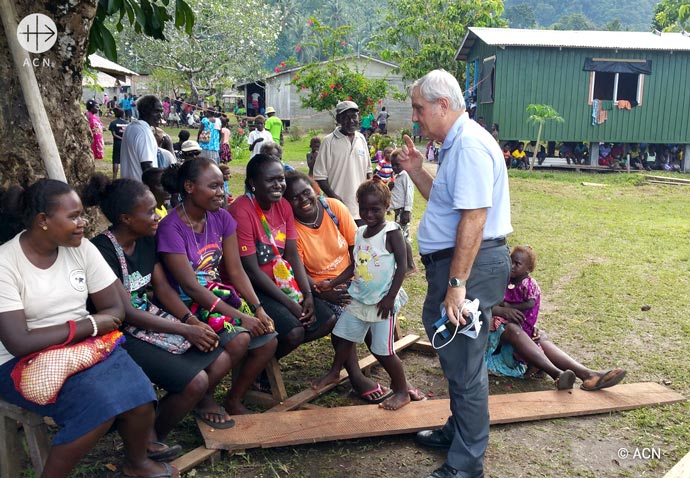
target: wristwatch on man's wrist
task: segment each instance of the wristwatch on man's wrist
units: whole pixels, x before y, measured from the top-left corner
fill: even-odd
[[[254,313],[255,313],[257,309],[263,307],[263,305],[259,302],[255,303],[257,304],[248,304],[251,312]]]
[[[448,286],[452,288],[457,288],[465,286],[467,281],[456,277],[450,277],[449,281],[448,282]]]

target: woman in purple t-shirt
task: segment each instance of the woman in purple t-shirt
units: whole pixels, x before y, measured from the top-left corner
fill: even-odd
[[[272,320],[264,310],[241,264],[235,230],[238,224],[231,215],[222,208],[225,193],[222,173],[211,159],[196,158],[167,168],[162,177],[162,184],[169,193],[181,195],[182,201],[160,223],[157,235],[157,249],[171,286],[178,290],[183,301],[196,304],[203,310],[216,312],[241,321],[241,327],[236,327],[243,331],[224,346],[231,356],[233,367],[248,355],[224,402],[224,406],[229,414],[240,414],[248,412],[241,402],[245,393],[275,353],[277,343]],[[211,282],[221,282],[221,268],[231,284],[247,302],[254,315],[242,312],[214,295],[205,285]]]

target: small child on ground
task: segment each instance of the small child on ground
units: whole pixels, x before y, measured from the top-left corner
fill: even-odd
[[[220,164],[219,167],[223,175],[223,179],[225,195],[224,200],[223,208],[225,208],[232,203],[234,199],[230,191],[229,185],[229,181],[231,177],[230,168],[225,164]]]
[[[541,291],[538,284],[530,275],[536,264],[536,256],[531,246],[515,246],[511,252],[511,260],[512,264],[510,280],[505,292],[504,301],[492,308],[493,317],[490,324],[488,344],[485,359],[490,373],[520,378],[533,376],[530,372],[544,371],[553,378],[558,390],[572,389],[576,377],[582,380],[581,388],[588,391],[598,390],[616,385],[625,377],[626,372],[619,368],[605,372],[597,372],[588,368],[576,361],[550,341],[546,335],[536,327],[540,306]]]
[[[426,398],[417,389],[413,389],[407,382],[401,360],[395,355],[393,341],[396,314],[408,299],[402,287],[406,269],[406,252],[403,237],[398,224],[386,221],[385,216],[390,203],[390,189],[379,181],[369,180],[360,185],[356,193],[360,214],[366,225],[360,227],[356,233],[352,260],[350,266],[334,279],[316,283],[317,290],[326,291],[354,277],[348,291],[352,299],[341,315],[332,332],[335,357],[331,370],[312,384],[316,389],[337,381],[341,370],[351,353],[355,343],[362,343],[367,333],[371,331],[370,350],[390,376],[393,394],[378,406],[388,410],[397,410],[412,401]]]
[[[389,146],[384,149],[381,155],[377,155],[377,164],[375,168],[374,176],[389,187],[392,191],[394,185],[393,170],[390,160],[394,148]]]
[[[320,148],[321,142],[320,138],[316,137],[312,137],[310,141],[310,152],[306,154],[306,159],[308,167],[308,173],[309,177],[313,178],[313,170],[318,154]]]
[[[394,173],[395,186],[392,190],[390,207],[393,211],[395,215],[395,222],[400,225],[406,243],[407,257],[407,267],[408,273],[416,272],[417,269],[414,261],[411,244],[410,229],[411,214],[414,198],[414,186],[407,173],[402,169],[398,156],[403,151],[398,148],[391,152],[391,166]]]

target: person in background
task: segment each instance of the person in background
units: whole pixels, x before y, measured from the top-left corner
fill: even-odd
[[[190,134],[188,130],[183,129],[179,131],[178,136],[178,142],[173,143],[173,149],[176,155],[179,157],[179,153],[181,152],[182,146],[183,143],[189,140],[190,136]]]
[[[221,119],[220,143],[219,156],[221,165],[232,161],[232,153],[230,144],[230,140],[231,132],[229,126],[229,120],[227,116],[223,114],[220,119]]]
[[[124,476],[144,476],[179,477],[179,472],[166,463],[156,463],[147,454],[162,451],[164,446],[148,443],[154,424],[156,395],[148,378],[121,346],[116,346],[107,358],[65,380],[54,403],[39,405],[26,399],[14,386],[11,373],[20,358],[64,342],[73,335],[73,344],[117,330],[126,315],[119,295],[117,278],[93,244],[84,239],[87,223],[82,204],[76,192],[65,182],[42,178],[22,192],[18,190],[3,194],[0,203],[2,232],[14,238],[0,246],[0,385],[0,394],[4,400],[42,416],[50,416],[58,425],[45,465],[42,478],[67,478],[79,462],[114,425],[123,439],[124,461],[121,467]],[[91,300],[93,313],[89,314],[87,300]]]
[[[205,112],[205,116],[201,119],[197,137],[197,141],[202,149],[200,156],[213,160],[216,164],[220,164],[220,158],[219,154],[220,146],[221,121],[217,118],[215,118],[215,112],[208,108]]]
[[[368,139],[370,135],[374,133],[373,123],[376,119],[372,111],[366,115],[361,117],[360,127],[359,131],[364,137]]]
[[[121,160],[121,148],[124,131],[129,123],[124,120],[124,111],[120,108],[114,108],[115,119],[111,121],[108,128],[113,137],[112,173],[113,180],[117,178],[118,173]]]
[[[274,142],[278,143],[282,146],[284,145],[283,130],[283,123],[281,119],[276,116],[276,112],[274,108],[269,106],[266,110],[266,114],[267,118],[265,123],[265,127],[271,134]]]
[[[387,134],[387,121],[390,115],[386,110],[386,108],[384,105],[381,110],[377,115],[376,119],[378,130],[381,134]]]
[[[417,143],[422,141],[421,129],[420,128],[418,122],[413,122],[413,126],[412,133],[413,137],[413,142]]]
[[[156,202],[155,211],[160,217],[162,219],[168,215],[167,209],[171,196],[162,186],[161,179],[164,169],[156,168],[150,168],[143,173],[142,178],[142,182],[147,186],[154,196]]]
[[[356,190],[362,182],[372,177],[371,162],[368,151],[367,141],[362,134],[357,131],[359,120],[359,107],[353,101],[344,101],[337,104],[335,114],[339,127],[325,137],[321,144],[314,168],[314,178],[325,195],[338,199],[346,205],[358,224],[363,224],[359,216],[359,209],[356,198]]]
[[[258,147],[262,141],[273,141],[273,137],[269,131],[265,130],[265,117],[259,115],[254,118],[254,124],[256,129],[250,132],[247,139],[250,153],[250,159],[254,156],[259,153],[260,148]]]
[[[164,169],[177,162],[177,158],[174,153],[172,141],[165,131],[161,127],[156,127],[154,130],[154,136],[156,140],[158,148],[157,153],[157,159],[158,167]]]
[[[316,137],[312,137],[310,141],[310,152],[306,154],[306,160],[308,167],[308,176],[313,179],[313,171],[314,167],[319,151],[321,144],[320,138]]]
[[[124,111],[125,115],[125,119],[129,122],[131,121],[132,117],[132,104],[130,100],[126,94],[123,94],[121,98],[118,103],[121,109]]]
[[[91,149],[95,160],[102,160],[104,157],[104,150],[103,127],[99,117],[99,108],[98,103],[94,100],[90,100],[86,102],[86,115],[92,135]]]
[[[411,87],[412,119],[419,122],[424,135],[442,143],[439,155],[439,166],[436,178],[423,167],[424,157],[408,136],[404,136],[405,145],[398,157],[401,166],[408,174],[428,203],[418,229],[418,246],[426,269],[427,293],[422,312],[422,321],[430,340],[435,334],[434,326],[445,309],[452,340],[436,340],[440,362],[449,383],[451,415],[442,429],[420,431],[415,439],[423,445],[448,448],[446,462],[426,478],[479,478],[484,476],[483,463],[489,436],[488,376],[484,359],[489,329],[483,326],[475,338],[456,332],[458,327],[466,326],[469,315],[465,300],[478,300],[482,321],[491,316],[491,308],[502,300],[510,272],[510,259],[505,236],[512,232],[508,176],[500,148],[488,131],[468,117],[461,89],[456,78],[445,70],[434,70],[415,82]]]
[[[414,196],[414,185],[410,179],[408,174],[402,167],[398,157],[402,150],[396,149],[391,152],[391,165],[394,175],[395,181],[391,196],[391,204],[390,209],[394,212],[395,221],[401,228],[405,241],[407,253],[407,273],[413,273],[417,271],[416,265],[413,258],[410,230],[411,214],[413,206]]]
[[[493,123],[492,125],[491,132],[492,137],[496,140],[497,143],[501,143],[499,141],[499,126],[497,123]]]
[[[141,181],[142,172],[151,167],[157,167],[158,146],[152,128],[160,125],[163,112],[163,107],[159,99],[153,95],[146,95],[141,97],[138,103],[141,119],[132,121],[127,127],[123,136],[121,151],[121,177]]]
[[[225,195],[225,199],[224,203],[223,208],[227,209],[228,206],[232,203],[234,199],[230,191],[229,179],[232,177],[229,166],[226,164],[222,164],[218,167],[221,171],[223,176],[223,180]]]
[[[520,142],[512,152],[511,155],[511,167],[518,169],[528,169],[529,167],[527,158],[526,154],[524,150],[524,143]]]

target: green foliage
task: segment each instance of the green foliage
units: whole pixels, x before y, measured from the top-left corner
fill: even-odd
[[[690,0],[662,0],[655,6],[652,22],[652,27],[661,31],[680,31],[684,29],[690,29]]]
[[[353,63],[353,57],[338,57],[343,51],[345,47],[344,35],[351,29],[347,26],[334,28],[321,24],[316,18],[311,18],[313,32],[311,44],[318,46],[320,50],[328,55],[329,61],[309,64],[301,69],[293,76],[291,84],[296,86],[301,95],[300,99],[303,107],[311,108],[317,111],[327,111],[332,112],[339,101],[348,100],[354,101],[360,107],[360,114],[367,114],[373,111],[376,104],[391,94],[396,97],[400,94],[384,79],[368,79]]]
[[[505,13],[504,15],[509,24],[510,28],[520,28],[524,29],[535,28],[537,25],[536,15],[533,6],[526,3],[520,3],[520,4],[505,8]]]
[[[541,104],[529,104],[526,109],[528,115],[528,121],[537,124],[543,124],[547,121],[552,120],[558,122],[564,122],[564,119],[560,115],[551,105]]]
[[[185,0],[175,0],[173,9],[169,0],[99,0],[95,17],[89,35],[88,55],[101,50],[109,60],[116,61],[118,56],[115,39],[111,30],[112,26],[107,25],[107,21],[111,18],[118,17],[113,27],[119,32],[124,29],[123,19],[133,27],[136,33],[160,40],[165,40],[165,26],[173,21],[176,28],[183,29],[189,35],[192,31],[195,21],[195,14]]]
[[[233,129],[230,140],[230,145],[234,162],[242,162],[249,158],[248,142],[247,144],[248,132],[245,128],[238,127]]]
[[[386,30],[375,35],[370,47],[380,53],[382,59],[398,64],[405,79],[417,79],[434,69],[443,68],[449,71],[457,78],[464,78],[464,65],[455,60],[455,54],[469,26],[478,27],[505,27],[507,23],[501,16],[503,12],[503,0],[391,0],[390,5],[391,10],[385,15]]]
[[[280,28],[276,26],[280,12],[269,8],[260,0],[188,0],[197,21],[190,35],[180,31],[169,24],[165,26],[165,34],[168,41],[160,41],[140,35],[132,28],[121,31],[117,37],[119,48],[125,52],[130,65],[133,58],[150,70],[161,69],[169,71],[177,79],[174,89],[185,88],[194,100],[219,93],[237,80],[255,78],[263,74],[263,57],[271,53]]]
[[[511,27],[515,27],[512,20],[516,17],[512,16],[508,17],[508,12],[518,6],[524,5],[530,7],[535,15],[536,21],[535,28],[547,28],[556,23],[562,23],[562,18],[578,13],[583,15],[598,29],[615,30],[609,26],[618,18],[620,24],[619,30],[648,31],[654,8],[658,0],[572,0],[565,2],[561,0],[505,0],[506,17],[510,20]]]
[[[596,30],[597,26],[584,15],[581,13],[574,13],[560,17],[558,21],[551,26],[552,29],[557,30],[577,30],[581,31],[588,30]]]
[[[374,155],[378,151],[384,151],[382,150],[389,146],[394,146],[393,139],[387,135],[383,135],[379,133],[373,133],[369,138],[368,142]]]

